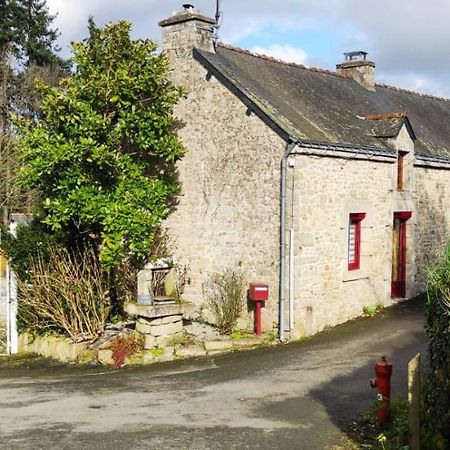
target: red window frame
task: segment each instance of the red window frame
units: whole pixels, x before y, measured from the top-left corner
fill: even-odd
[[[357,270],[360,268],[361,242],[361,222],[365,217],[367,213],[351,213],[349,216],[348,232],[347,245],[348,250],[347,255],[348,267],[348,271]],[[351,245],[351,237],[352,227],[354,227],[353,246],[354,244],[353,252],[351,252],[350,243]]]

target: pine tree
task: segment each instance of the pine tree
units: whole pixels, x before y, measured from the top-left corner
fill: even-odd
[[[18,168],[17,153],[15,149],[15,141],[10,124],[11,113],[18,113],[31,117],[36,115],[39,108],[37,97],[34,87],[34,79],[39,78],[51,84],[55,84],[62,70],[67,68],[67,64],[55,53],[59,50],[55,44],[59,32],[51,27],[55,17],[49,13],[45,0],[1,0],[0,5],[0,206],[2,210],[3,221],[6,222],[9,208],[22,209],[23,203],[27,203],[29,195],[24,196],[15,181]]]

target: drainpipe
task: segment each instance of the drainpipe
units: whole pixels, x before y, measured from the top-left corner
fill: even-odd
[[[296,142],[290,139],[287,144],[285,151],[281,160],[280,185],[280,249],[279,290],[279,337],[280,341],[284,341],[285,325],[285,316],[284,312],[285,308],[285,274],[286,270],[285,266],[286,252],[286,185],[287,163],[287,159],[296,145]]]

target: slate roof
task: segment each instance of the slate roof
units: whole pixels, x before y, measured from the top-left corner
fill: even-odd
[[[215,54],[199,50],[194,51],[195,56],[199,61],[242,94],[279,128],[287,135],[297,139],[325,143],[348,144],[364,147],[386,148],[386,139],[395,135],[407,120],[416,136],[416,154],[429,158],[444,159],[450,158],[450,100],[377,84],[375,92],[367,90],[352,79],[330,71],[309,68],[304,66],[284,62],[264,56],[253,54],[247,51],[219,44]]]

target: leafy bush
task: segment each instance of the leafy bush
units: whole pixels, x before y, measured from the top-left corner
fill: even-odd
[[[449,352],[450,346],[450,246],[449,246],[440,264],[430,271],[428,279],[428,293],[426,330],[429,339],[428,348],[430,372],[428,382],[426,404],[430,419],[430,426],[435,434],[441,436],[446,443],[443,448],[450,448],[450,356]]]
[[[65,249],[51,248],[46,257],[39,255],[30,264],[26,280],[18,278],[19,298],[19,317],[23,327],[37,333],[41,333],[51,331],[66,334],[75,341],[94,340],[103,333],[111,305],[108,287],[110,282],[102,270],[97,256],[93,250],[87,250],[83,254],[74,256]]]
[[[50,235],[44,224],[41,224],[39,220],[35,219],[29,224],[18,224],[16,231],[16,236],[14,236],[3,227],[1,228],[0,232],[2,236],[0,247],[8,257],[14,270],[18,276],[23,280],[27,279],[28,269],[32,262],[39,256],[45,259],[47,258],[51,247],[55,247],[59,242],[58,234]]]
[[[131,23],[121,22],[99,28],[90,19],[88,39],[73,44],[75,71],[55,89],[42,83],[38,87],[42,102],[39,120],[16,117],[15,124],[18,136],[22,167],[20,180],[23,188],[36,190],[40,196],[41,220],[54,231],[63,233],[72,244],[70,248],[83,248],[86,242],[95,249],[104,268],[110,270],[117,268],[126,260],[143,262],[147,257],[161,223],[169,214],[179,188],[175,164],[184,154],[182,143],[175,134],[174,107],[184,92],[168,80],[169,64],[165,56],[157,51],[156,43],[146,40],[131,40]]]
[[[204,285],[204,294],[215,320],[217,327],[222,334],[229,334],[233,331],[244,305],[244,298],[243,294],[244,288],[244,278],[242,272],[232,269],[228,269],[221,273],[216,273],[211,276],[209,281]]]

